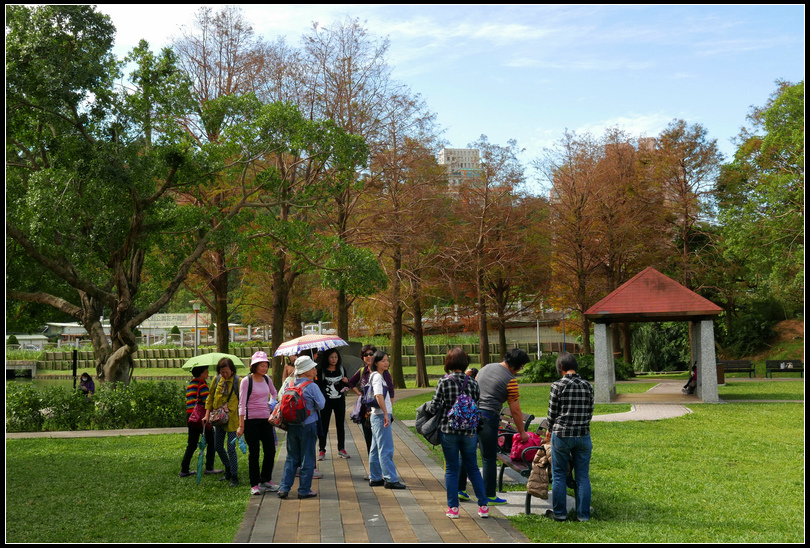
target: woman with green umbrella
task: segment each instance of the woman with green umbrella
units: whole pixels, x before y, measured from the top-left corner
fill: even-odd
[[[205,474],[217,474],[224,471],[213,469],[215,453],[212,449],[213,445],[213,431],[208,423],[204,419],[202,432],[191,424],[188,425],[188,436],[187,447],[181,465],[180,477],[186,477],[194,475],[189,469],[191,461],[200,439],[200,434],[204,435],[208,449],[206,455]],[[191,415],[198,403],[204,405],[209,394],[209,390],[206,380],[208,376],[208,366],[197,366],[190,371],[193,377],[186,390],[187,408],[187,420]]]
[[[225,475],[219,481],[230,481],[230,487],[238,487],[238,461],[234,442],[236,438],[236,431],[239,426],[238,405],[239,396],[238,391],[238,378],[236,374],[236,367],[231,358],[223,357],[217,364],[217,376],[212,386],[212,390],[205,404],[206,411],[205,422],[210,422],[211,412],[224,406],[228,409],[228,423],[214,425],[214,448],[225,467]]]

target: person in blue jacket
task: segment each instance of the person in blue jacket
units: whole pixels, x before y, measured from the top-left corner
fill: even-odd
[[[304,386],[302,391],[309,415],[302,424],[289,424],[286,439],[287,454],[282,481],[278,493],[279,498],[287,498],[295,478],[296,470],[300,467],[298,494],[299,499],[316,497],[317,493],[311,489],[315,466],[317,437],[317,423],[318,411],[325,407],[325,399],[321,390],[314,381],[316,374],[316,364],[309,356],[300,356],[295,363],[295,386]]]

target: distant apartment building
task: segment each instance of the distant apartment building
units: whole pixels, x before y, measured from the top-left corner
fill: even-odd
[[[443,148],[438,155],[438,164],[443,165],[447,171],[448,181],[451,188],[457,187],[464,181],[468,179],[480,177],[481,173],[479,153],[479,149],[465,149]]]

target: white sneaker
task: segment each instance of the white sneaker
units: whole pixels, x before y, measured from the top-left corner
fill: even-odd
[[[273,492],[277,492],[279,489],[279,485],[275,484],[271,481],[260,483],[259,487],[262,488],[267,491]]]
[[[446,516],[452,519],[458,519],[459,517],[459,508],[457,507],[448,507],[448,508],[446,512]]]
[[[478,511],[478,513],[479,517],[484,518],[488,518],[489,516],[489,511],[487,506],[479,506]]]
[[[256,495],[261,494],[264,490],[265,489],[258,487],[260,486],[252,486],[250,490],[251,495]]]

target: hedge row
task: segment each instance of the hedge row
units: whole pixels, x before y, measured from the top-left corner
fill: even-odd
[[[186,422],[185,393],[182,383],[163,381],[134,381],[128,385],[121,383],[106,383],[98,385],[96,393],[89,397],[78,391],[59,387],[38,388],[32,383],[6,383],[6,432],[49,431],[138,428],[159,428],[185,426]]]

